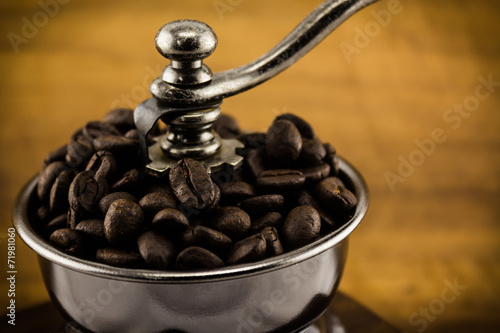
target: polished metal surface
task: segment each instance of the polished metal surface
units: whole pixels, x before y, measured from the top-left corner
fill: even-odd
[[[203,22],[192,20],[179,20],[165,24],[158,32],[155,39],[156,49],[165,57],[171,60],[170,65],[166,66],[161,75],[161,80],[174,85],[199,85],[210,81],[212,77],[212,72],[207,66],[203,64],[202,60],[212,54],[216,47],[217,43],[217,37],[211,28]]]
[[[141,103],[134,112],[135,121],[141,140],[142,151],[145,158],[168,166],[171,164],[162,155],[148,156],[146,145],[146,136],[159,118],[169,126],[168,137],[172,138],[180,135],[177,129],[170,126],[171,117],[189,112],[209,109],[219,106],[223,99],[247,90],[258,85],[283,71],[301,58],[344,21],[356,12],[377,0],[327,0],[320,5],[297,26],[292,32],[270,51],[251,63],[237,68],[213,74],[208,67],[203,64],[202,60],[213,52],[217,44],[217,37],[210,27],[204,23],[192,20],[180,20],[169,23],[162,27],[157,34],[155,44],[160,53],[172,61],[153,82],[149,88],[153,98]],[[186,157],[190,155],[196,158],[210,158],[220,146],[215,138],[213,142],[197,142],[196,154],[185,147],[196,145],[188,140],[176,145],[164,145],[165,155],[178,158]],[[159,177],[165,172],[158,172],[152,167],[147,168]],[[172,141],[167,138],[166,142]]]
[[[73,257],[57,250],[35,232],[31,224],[36,209],[33,205],[36,194],[37,177],[33,179],[20,193],[13,211],[13,222],[17,232],[24,242],[38,254],[43,277],[51,297],[68,319],[93,332],[157,332],[161,331],[182,332],[291,332],[303,330],[325,311],[340,281],[347,254],[347,238],[363,219],[368,207],[368,194],[365,182],[359,173],[344,160],[340,159],[341,176],[357,195],[358,202],[352,219],[335,231],[300,249],[258,262],[207,271],[185,272],[173,272],[117,268]]]
[[[189,88],[185,87],[177,87],[160,78],[155,79],[150,88],[152,95],[170,106],[181,105],[202,105],[221,100],[249,89],[273,77],[292,65],[312,49],[344,21],[361,9],[377,1],[378,0],[327,0],[322,3],[299,24],[293,31],[271,50],[256,60],[246,65],[233,69],[213,74],[211,82],[205,86]]]

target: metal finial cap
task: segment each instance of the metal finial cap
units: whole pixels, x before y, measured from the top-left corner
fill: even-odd
[[[173,61],[186,62],[191,62],[204,59],[214,52],[217,45],[217,38],[213,30],[206,24],[202,22],[194,20],[178,20],[165,24],[158,32],[155,39],[156,49],[165,57]]]
[[[214,52],[217,45],[217,37],[211,28],[206,24],[202,22],[194,20],[177,20],[164,25],[158,32],[155,39],[156,48],[163,56],[171,60],[171,64],[166,67],[163,72],[161,77],[163,81],[175,85],[188,85],[190,86],[203,84],[211,81],[212,77],[212,72],[207,66],[203,64],[202,60]]]

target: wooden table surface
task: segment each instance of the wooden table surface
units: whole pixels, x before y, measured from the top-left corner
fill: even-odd
[[[384,0],[355,15],[294,66],[265,84],[224,102],[223,111],[236,117],[244,129],[264,130],[276,115],[285,112],[296,113],[311,122],[322,139],[334,144],[340,153],[357,167],[365,177],[371,191],[371,207],[363,223],[352,235],[348,263],[340,288],[390,322],[409,332],[498,332],[500,328],[500,60],[500,6],[496,0],[474,1]],[[153,39],[157,29],[165,23],[180,18],[192,18],[207,22],[218,34],[219,46],[207,62],[213,71],[226,70],[249,62],[269,50],[321,1],[277,0],[144,1],[44,0],[45,8],[37,1],[3,0],[0,4],[0,74],[0,153],[0,259],[2,272],[6,272],[7,236],[13,200],[25,182],[38,171],[46,153],[68,141],[70,135],[88,121],[98,119],[111,108],[118,106],[134,107],[148,96],[148,85],[167,62],[155,50]],[[18,237],[16,251],[16,303],[19,311],[49,300],[33,254]],[[5,312],[8,285],[2,277],[0,284],[1,312]]]

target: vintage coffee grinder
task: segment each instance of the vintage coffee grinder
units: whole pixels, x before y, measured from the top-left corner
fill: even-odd
[[[308,245],[294,251],[258,262],[212,270],[189,272],[171,272],[111,267],[71,256],[54,248],[34,230],[32,223],[37,177],[33,178],[21,192],[13,212],[13,222],[19,235],[37,254],[46,286],[52,299],[66,317],[80,330],[95,332],[337,332],[330,313],[326,312],[339,283],[345,263],[349,236],[363,218],[368,208],[368,195],[366,185],[361,175],[346,161],[340,158],[340,175],[349,182],[359,201],[351,219],[335,231]],[[358,11],[377,0],[326,0],[302,21],[289,35],[265,55],[246,65],[214,74],[202,61],[216,49],[217,39],[211,28],[199,21],[181,20],[169,23],[162,27],[156,36],[156,48],[170,62],[150,86],[152,97],[139,105],[134,112],[135,121],[148,174],[161,177],[181,158],[190,157],[201,161],[210,172],[241,166],[243,158],[235,150],[243,145],[237,140],[221,139],[212,129],[212,125],[220,115],[223,99],[250,89],[271,78],[289,67],[309,51],[345,20]],[[88,296],[110,288],[121,291],[113,294],[110,304],[94,314],[90,321],[80,307]],[[148,147],[148,135],[158,120],[162,120],[168,127],[168,132]],[[307,282],[291,288],[284,283],[285,278],[297,271],[308,271]],[[262,306],[277,298],[284,300],[263,315]],[[322,315],[326,317],[326,325],[318,326],[313,323]],[[260,321],[247,321],[254,313],[261,313]]]

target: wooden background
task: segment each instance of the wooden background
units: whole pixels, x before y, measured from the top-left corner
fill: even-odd
[[[371,192],[371,207],[365,220],[352,236],[349,258],[340,289],[361,302],[392,323],[409,332],[498,332],[500,325],[500,148],[500,85],[493,86],[488,97],[473,105],[480,76],[500,83],[500,7],[496,0],[480,1],[385,0],[355,15],[294,66],[272,80],[248,92],[224,101],[223,111],[236,117],[244,129],[264,130],[276,115],[285,112],[296,113],[311,122],[321,138],[334,144],[339,152],[357,167],[366,178]],[[268,51],[321,2],[304,0],[204,1],[130,1],[65,0],[46,22],[39,1],[3,0],[0,4],[0,103],[0,247],[1,277],[6,270],[6,236],[13,200],[25,182],[38,171],[46,153],[68,141],[70,135],[87,121],[97,119],[114,106],[135,106],[148,96],[147,87],[167,62],[155,50],[153,39],[158,28],[173,19],[190,18],[206,21],[218,33],[219,47],[207,62],[213,71],[226,70],[249,62]],[[17,239],[17,282],[16,299],[19,310],[48,300],[33,252]],[[410,159],[419,164],[391,187],[386,178],[388,172],[397,174],[401,159]],[[422,155],[415,141],[427,142],[437,128],[447,139],[435,144],[433,153]],[[455,282],[466,287],[451,303],[440,303],[448,284]],[[384,24],[377,23],[374,14],[393,7],[397,5]],[[0,284],[1,312],[5,312],[7,285],[2,277]],[[447,110],[464,103],[470,111],[460,116]],[[16,46],[6,37],[14,34],[24,39]],[[34,32],[23,26],[34,20],[39,25]],[[429,308],[433,316],[426,320],[419,312]],[[215,4],[227,5],[224,13],[216,11]],[[368,39],[359,37],[359,31],[369,31]],[[342,48],[349,48],[353,53],[346,55]]]

